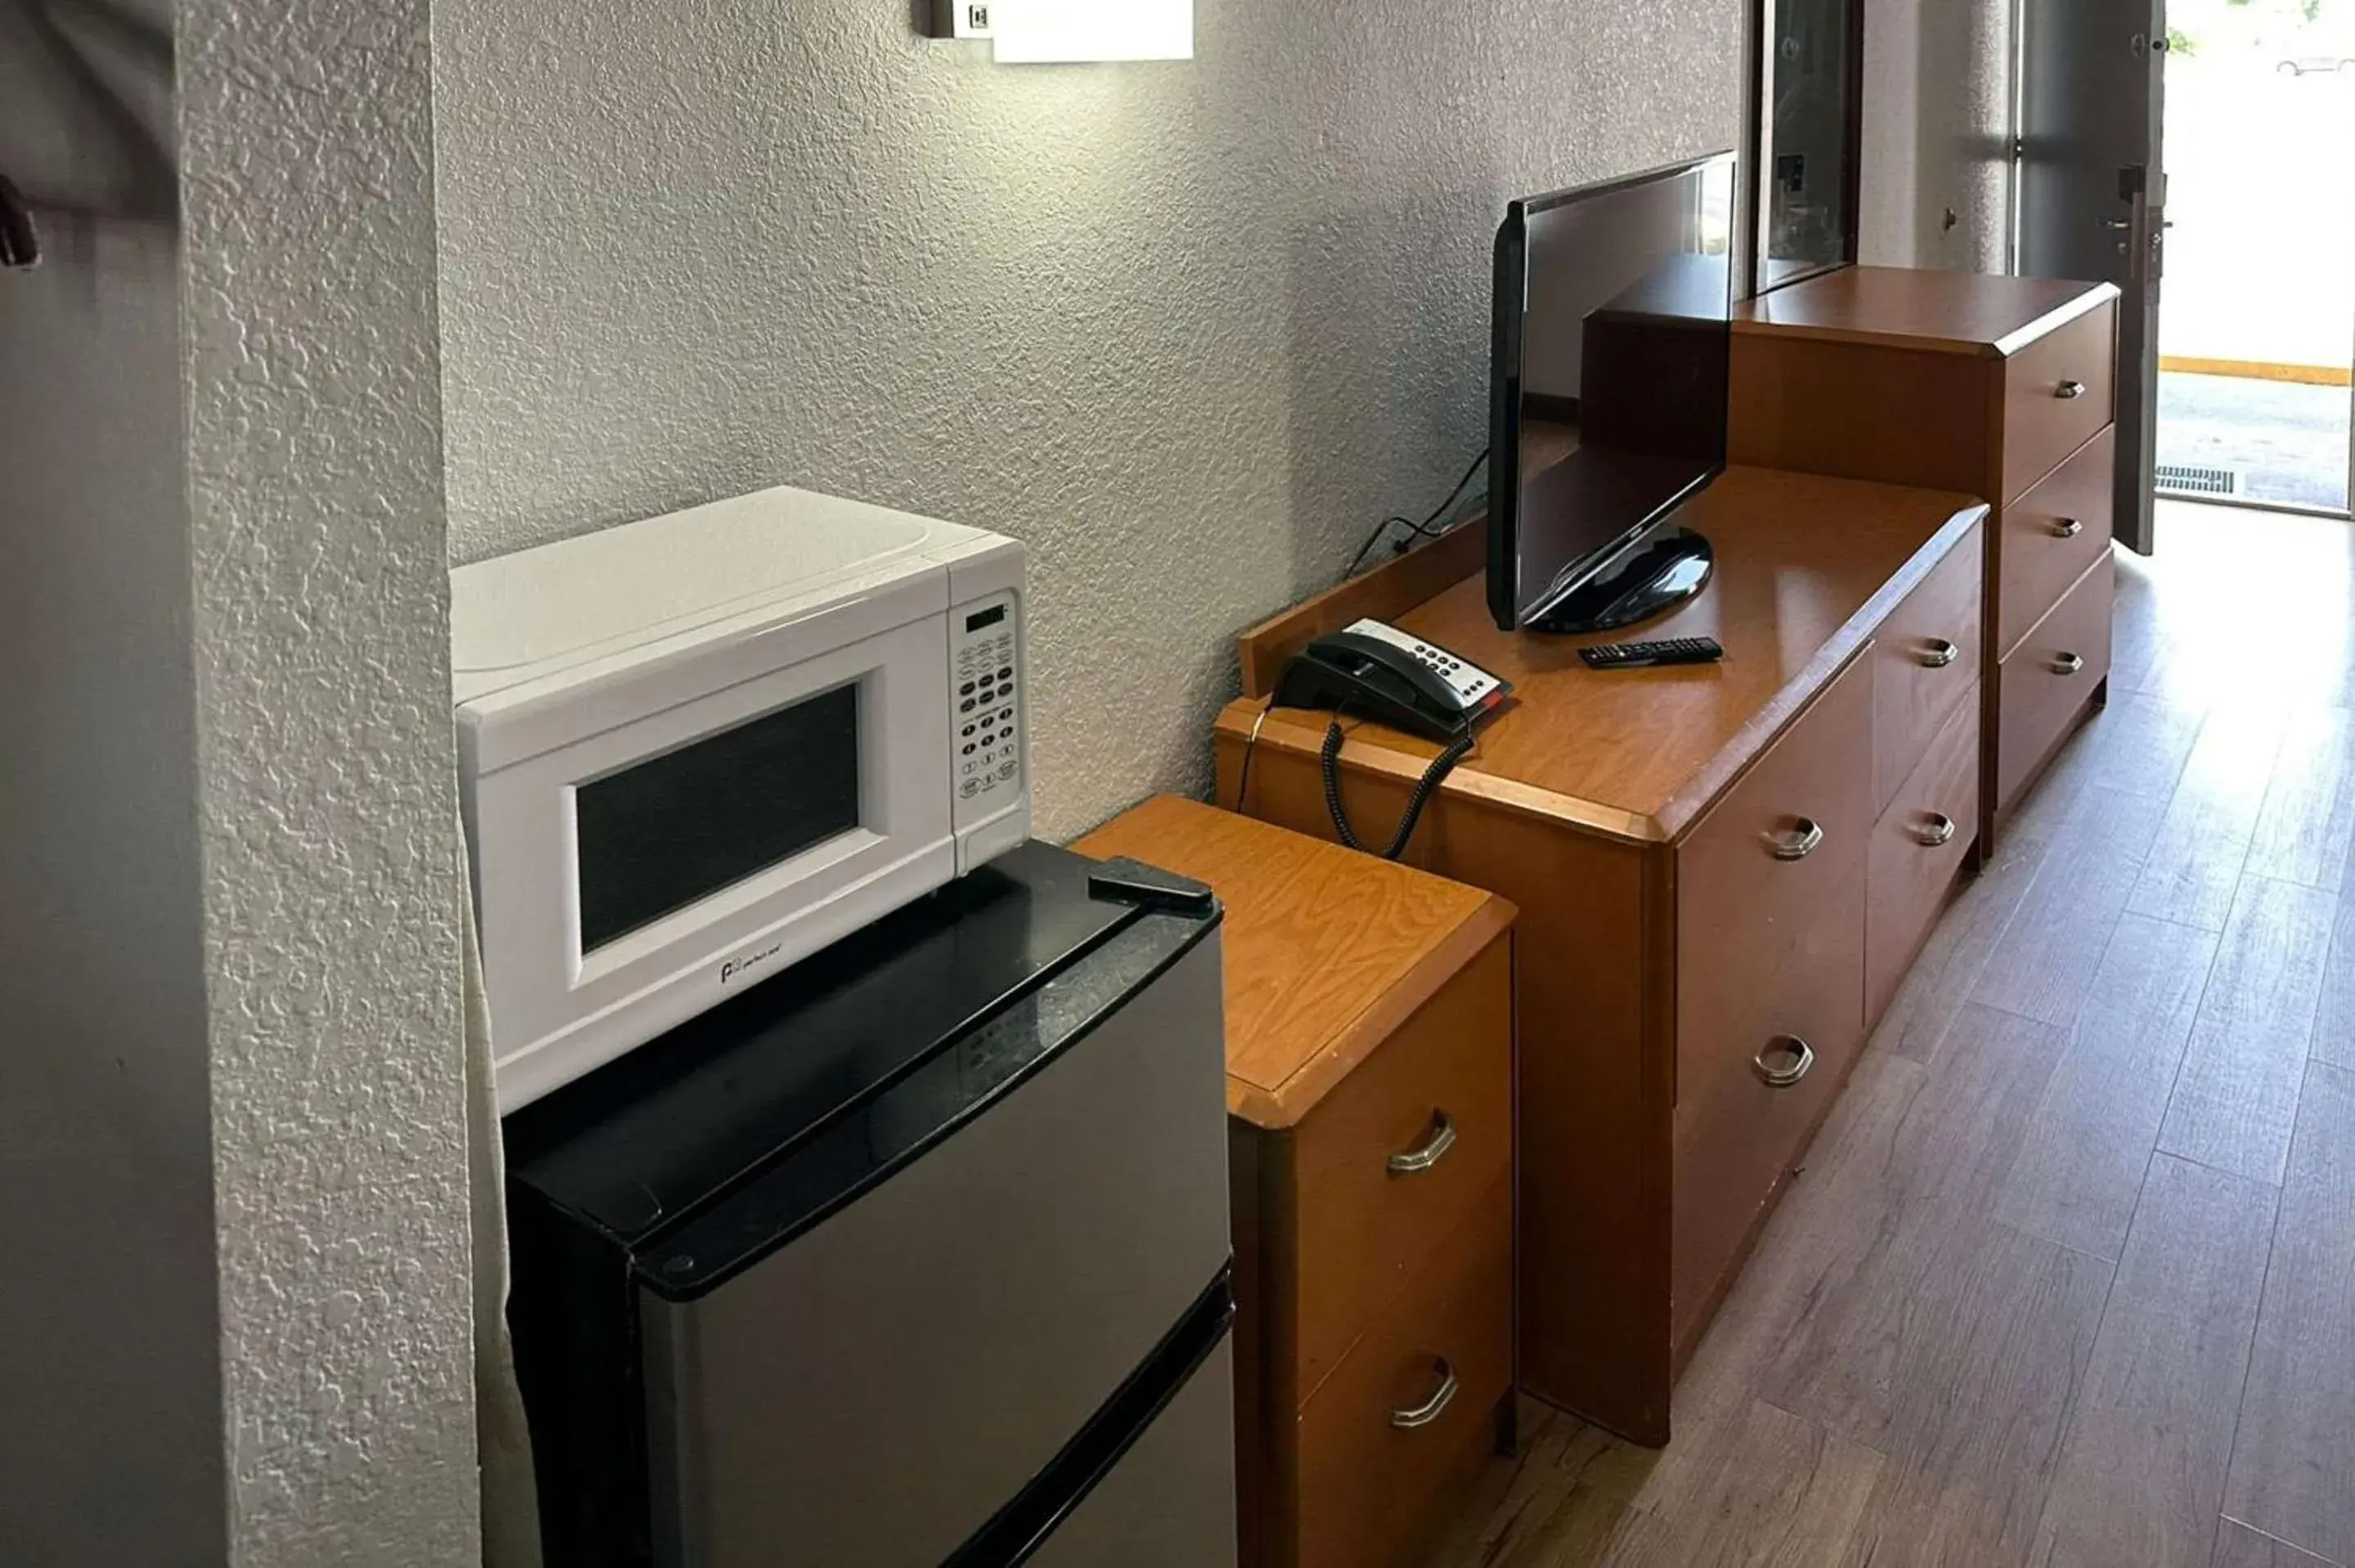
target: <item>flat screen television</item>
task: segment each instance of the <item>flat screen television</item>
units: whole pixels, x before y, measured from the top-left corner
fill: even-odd
[[[1608,630],[1649,617],[1701,590],[1712,567],[1707,540],[1672,522],[1674,511],[1723,471],[1727,459],[1735,161],[1724,153],[1633,176],[1512,202],[1496,241],[1488,595],[1499,628],[1568,632]]]

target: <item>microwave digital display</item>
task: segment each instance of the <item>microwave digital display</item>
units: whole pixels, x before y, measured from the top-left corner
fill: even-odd
[[[586,955],[860,825],[859,687],[855,683],[821,694],[575,789],[581,951]]]

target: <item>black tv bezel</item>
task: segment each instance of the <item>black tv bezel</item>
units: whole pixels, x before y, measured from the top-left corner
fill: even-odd
[[[1679,177],[1713,166],[1727,166],[1736,177],[1735,205],[1740,201],[1738,153],[1730,148],[1636,173],[1510,201],[1495,241],[1492,317],[1487,596],[1493,619],[1500,630],[1516,631],[1540,619],[1578,588],[1579,578],[1566,572],[1542,599],[1524,610],[1519,604],[1518,557],[1521,441],[1524,407],[1520,358],[1526,318],[1528,222],[1531,217],[1571,204]],[[1722,460],[1583,561],[1607,562],[1723,473],[1727,465]],[[1729,319],[1735,293],[1729,255]]]

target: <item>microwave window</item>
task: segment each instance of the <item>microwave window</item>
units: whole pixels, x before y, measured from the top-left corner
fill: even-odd
[[[860,825],[859,688],[854,684],[835,689],[575,789],[582,952],[589,953]]]

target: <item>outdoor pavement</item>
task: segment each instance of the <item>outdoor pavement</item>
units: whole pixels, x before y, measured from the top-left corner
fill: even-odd
[[[2164,372],[2161,376],[2158,461],[2242,470],[2240,494],[2243,499],[2338,509],[2348,506],[2350,392],[2345,387]]]

